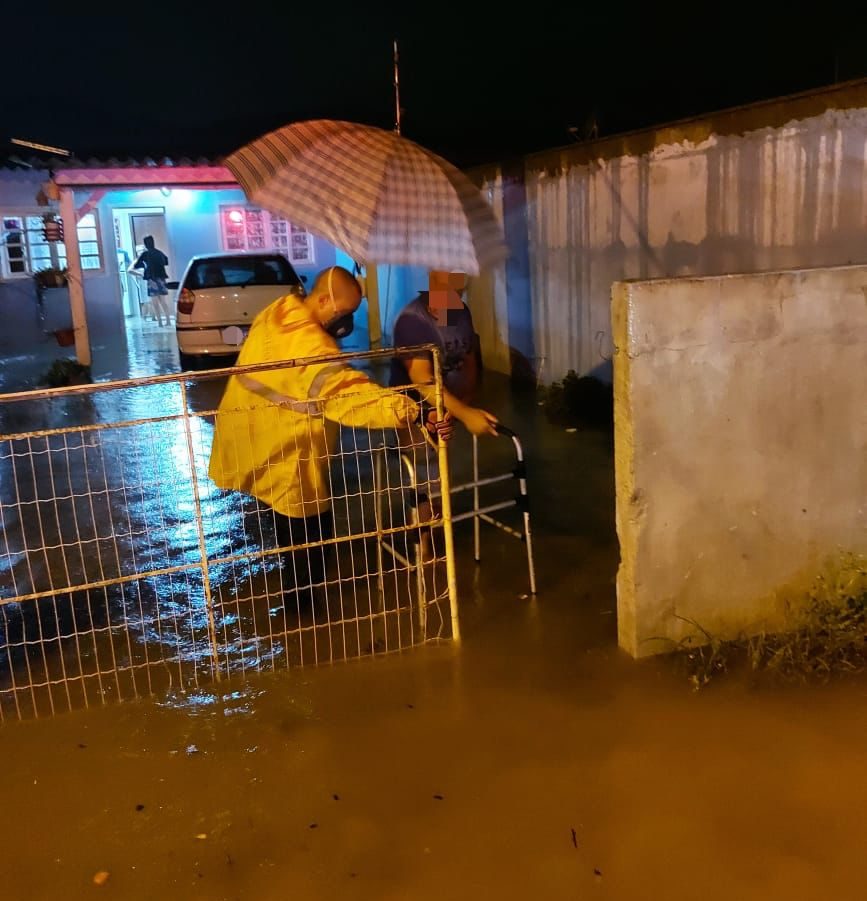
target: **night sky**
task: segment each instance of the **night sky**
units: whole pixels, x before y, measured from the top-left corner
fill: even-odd
[[[587,135],[594,119],[601,136],[867,75],[867,15],[836,17],[826,4],[822,16],[762,17],[757,3],[747,13],[716,5],[687,16],[648,10],[638,16],[616,2],[561,8],[540,4],[406,4],[369,10],[363,3],[235,2],[235,17],[220,13],[215,5],[156,2],[95,13],[31,2],[4,4],[0,55],[5,76],[0,118],[0,154],[8,154],[10,136],[71,148],[78,157],[185,155],[217,157],[276,126],[308,118],[346,118],[391,128],[394,122],[391,39],[400,39],[403,133],[464,166],[571,142],[570,126]]]

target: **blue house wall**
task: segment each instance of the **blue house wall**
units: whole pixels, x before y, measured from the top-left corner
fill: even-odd
[[[100,352],[119,341],[125,341],[124,310],[122,305],[119,268],[115,251],[113,210],[137,208],[164,209],[168,244],[165,250],[170,259],[169,274],[171,279],[180,280],[193,255],[223,252],[219,215],[221,205],[246,205],[246,199],[241,189],[192,189],[174,188],[166,196],[158,189],[111,190],[100,199],[95,209],[99,219],[105,265],[102,272],[85,273],[85,293],[94,358],[96,362]],[[309,285],[319,269],[335,264],[335,248],[326,241],[314,236],[314,263],[307,265],[294,265],[298,275],[307,276]],[[89,189],[75,191],[77,209],[86,203],[93,192]]]
[[[36,290],[33,281],[28,278],[5,279],[0,278],[0,358],[10,359],[33,350],[51,354],[57,345],[53,335],[45,333],[38,315]],[[42,185],[48,179],[48,172],[34,170],[10,169],[0,171],[0,216],[4,215],[39,212],[37,197]],[[5,381],[0,377],[0,386]]]
[[[383,341],[385,346],[391,346],[393,342],[394,324],[401,310],[422,291],[427,291],[429,278],[428,269],[421,267],[379,265],[378,270],[378,280],[380,304],[380,314],[382,319]]]

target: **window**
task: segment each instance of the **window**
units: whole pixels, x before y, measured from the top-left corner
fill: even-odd
[[[306,230],[290,222],[291,242],[291,249],[290,258],[293,262],[314,264],[313,241],[313,236]]]
[[[313,235],[305,229],[287,220],[257,208],[240,206],[223,206],[220,210],[223,247],[226,251],[277,251],[285,255],[293,264],[310,265],[315,263]]]
[[[61,242],[47,242],[43,236],[44,214],[24,214],[20,215],[3,215],[0,233],[0,278],[25,278],[40,270],[48,268],[65,268],[67,264],[65,245]],[[79,220],[77,228],[82,269],[88,271],[102,269],[100,249],[98,221],[95,213],[89,213]]]
[[[83,270],[98,270],[102,268],[100,253],[99,232],[97,219],[95,213],[89,213],[78,220],[77,229],[81,265]],[[61,244],[61,249],[65,257],[65,249]]]

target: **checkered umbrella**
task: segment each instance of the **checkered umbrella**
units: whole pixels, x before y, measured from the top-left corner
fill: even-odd
[[[316,119],[278,129],[241,148],[224,160],[252,202],[280,215],[324,237],[359,261],[419,266],[474,275],[506,257],[502,231],[477,187],[461,172],[439,156],[394,133],[355,123]]]

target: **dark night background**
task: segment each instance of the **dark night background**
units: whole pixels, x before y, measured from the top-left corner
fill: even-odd
[[[639,15],[616,3],[582,6],[417,3],[366,8],[364,3],[234,3],[225,14],[215,6],[160,2],[104,9],[27,3],[5,4],[0,42],[5,80],[0,118],[0,153],[8,153],[10,136],[71,148],[78,157],[185,155],[217,157],[276,126],[307,118],[344,118],[393,127],[391,39],[400,39],[403,133],[464,166],[571,142],[570,127],[587,136],[594,120],[602,136],[867,75],[865,14],[840,16],[827,6],[811,5],[809,17],[775,5],[776,16],[764,14],[760,5],[738,9],[717,5],[679,14],[645,8]]]

